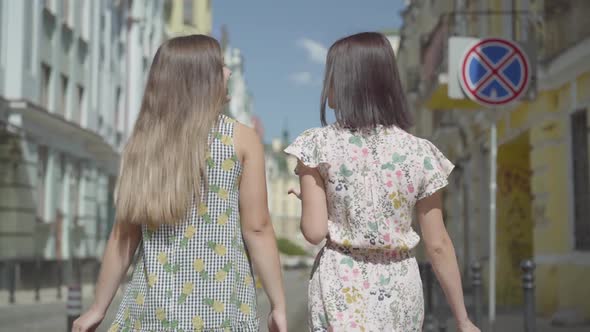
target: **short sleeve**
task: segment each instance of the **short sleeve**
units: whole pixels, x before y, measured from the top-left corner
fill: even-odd
[[[425,198],[432,195],[441,189],[448,185],[448,177],[454,168],[454,166],[435,145],[425,139],[423,149],[424,154],[420,161],[421,161],[421,165],[420,165],[422,177],[417,197],[418,200]]]
[[[296,140],[283,151],[294,156],[302,162],[306,167],[316,168],[322,163],[326,162],[324,153],[322,151],[321,135],[318,132],[320,128],[313,128],[305,131],[295,139]]]

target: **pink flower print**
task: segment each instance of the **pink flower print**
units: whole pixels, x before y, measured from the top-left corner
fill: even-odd
[[[391,239],[391,237],[389,233],[388,233],[384,235],[383,234],[383,239],[386,243],[390,243]]]
[[[391,177],[392,176],[391,173],[387,173],[386,175],[387,177]]]
[[[370,283],[368,281],[364,281],[363,283],[363,287],[366,289],[368,289],[370,287]]]
[[[357,328],[357,323],[353,321],[353,322],[350,323],[350,327],[353,328]]]
[[[362,151],[363,157],[367,157],[368,155],[368,150],[367,148],[363,148]]]
[[[358,278],[359,274],[360,276],[360,272],[359,270],[355,268],[354,270],[353,268],[352,274],[354,278]]]
[[[401,170],[397,170],[396,173],[396,177],[397,175],[398,180],[400,180],[402,176],[402,174]]]
[[[343,281],[348,282],[349,281],[349,277],[347,276],[343,276],[342,279]]]
[[[353,161],[357,161],[358,159],[358,157],[357,156],[353,156],[352,159]]]
[[[407,188],[409,193],[413,193],[415,189],[413,185],[411,184],[409,184]]]
[[[343,313],[341,312],[337,312],[336,317],[338,321],[341,321],[344,317]]]
[[[386,185],[387,187],[391,188],[393,186],[393,182],[391,180],[387,182]]]

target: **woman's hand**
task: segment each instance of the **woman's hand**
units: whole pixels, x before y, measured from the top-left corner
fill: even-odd
[[[104,313],[98,310],[91,308],[81,316],[73,322],[72,332],[94,332],[100,324],[104,318]]]
[[[290,195],[291,194],[295,195],[297,198],[301,200],[301,193],[295,189],[292,188],[288,190],[288,194]]]
[[[458,325],[458,330],[461,332],[480,332],[480,329],[473,324],[470,320],[465,320],[467,321],[459,322]]]
[[[287,332],[287,323],[286,314],[284,310],[275,310],[273,309],[270,313],[268,319],[268,328],[269,332]]]

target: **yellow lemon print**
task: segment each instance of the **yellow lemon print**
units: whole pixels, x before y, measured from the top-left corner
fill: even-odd
[[[203,203],[201,203],[198,208],[198,215],[200,216],[204,216],[208,211],[208,206]]]
[[[215,280],[218,282],[224,282],[227,276],[227,272],[223,270],[219,270],[216,274],[215,276]]]
[[[196,330],[200,330],[203,328],[204,324],[203,319],[199,316],[194,316],[192,319],[192,324],[194,329]]]
[[[195,261],[193,263],[194,270],[199,273],[203,271],[204,269],[204,261],[201,259],[195,259]]]
[[[227,223],[229,219],[228,215],[224,213],[225,214],[221,214],[218,219],[218,223],[219,225],[223,225],[227,224]]]
[[[227,145],[232,145],[233,143],[233,141],[231,137],[226,135],[222,135],[220,140],[222,144]]]
[[[160,252],[158,255],[158,262],[163,265],[167,264],[168,261],[167,256],[165,252]]]
[[[227,158],[229,159],[224,160],[222,164],[222,169],[225,171],[229,171],[233,169],[235,165],[235,161],[231,159]]]
[[[219,197],[223,200],[227,200],[229,196],[229,194],[227,190],[223,188],[220,188],[218,192]]]
[[[138,320],[136,320],[134,324],[134,329],[138,331],[142,330],[141,329],[141,322]]]
[[[221,302],[217,300],[216,299],[213,303],[213,308],[215,312],[220,313],[224,311],[224,304]]]
[[[191,294],[193,290],[194,286],[194,284],[190,282],[186,282],[183,286],[182,294],[187,295]]]
[[[145,300],[145,298],[144,294],[140,293],[139,293],[136,298],[136,303],[139,305],[143,305]]]
[[[117,332],[119,331],[119,327],[120,327],[118,323],[114,323],[109,329],[108,332]]]
[[[157,275],[153,274],[149,274],[148,277],[148,286],[151,287],[152,287],[157,283],[158,279]]]
[[[249,286],[250,285],[253,283],[253,279],[252,278],[250,275],[247,275],[244,279],[244,283]]]
[[[226,247],[220,244],[217,244],[215,247],[214,251],[220,256],[224,256],[226,253]]]
[[[157,320],[162,321],[166,319],[166,313],[164,309],[162,308],[157,308],[155,313],[156,315]]]
[[[124,312],[123,318],[125,321],[129,319],[130,315],[130,309],[128,308],[126,308]]]
[[[250,314],[250,306],[248,304],[242,303],[240,306],[240,310],[243,314],[248,315]]]
[[[184,234],[185,238],[189,238],[189,239],[193,237],[196,231],[196,229],[193,225],[189,225],[186,229]]]

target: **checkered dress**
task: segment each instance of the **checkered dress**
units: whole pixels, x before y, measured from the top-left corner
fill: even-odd
[[[110,331],[258,331],[255,287],[249,258],[243,242],[238,212],[239,180],[242,169],[233,145],[234,120],[221,114],[219,124],[211,132],[210,154],[207,158],[209,188],[199,204],[193,204],[185,221],[177,225],[163,225],[155,228],[144,225],[142,229],[143,239],[132,281],[126,290],[124,297]]]

